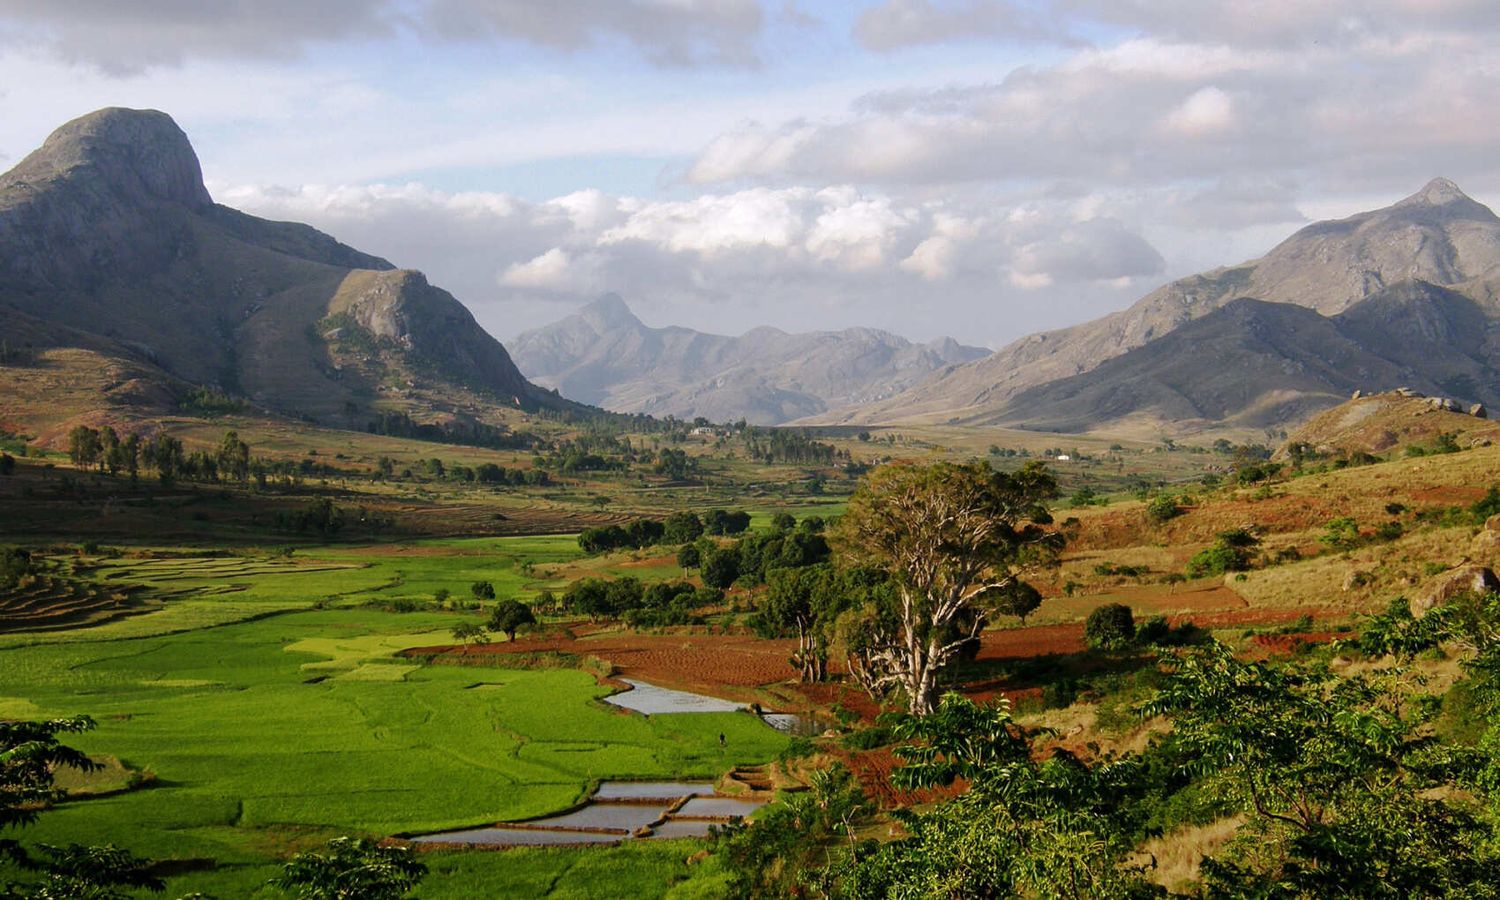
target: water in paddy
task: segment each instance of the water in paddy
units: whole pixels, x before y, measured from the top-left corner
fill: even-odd
[[[411,839],[415,843],[465,844],[475,846],[522,845],[533,846],[620,842],[634,836],[658,838],[706,836],[714,823],[740,819],[757,809],[764,801],[716,796],[712,784],[691,782],[605,782],[582,808],[548,818],[417,836]],[[668,812],[680,803],[682,807],[675,812]]]
[[[742,706],[733,702],[705,695],[669,689],[630,679],[620,679],[633,688],[604,698],[606,702],[647,715],[689,713],[732,712],[740,710]]]
[[[738,798],[712,796],[710,797],[694,797],[681,807],[675,815],[681,818],[712,818],[716,819],[727,818],[736,819],[749,815],[762,805],[760,801]]]
[[[625,782],[603,782],[593,796],[594,801],[615,800],[661,800],[669,802],[682,797],[703,796],[712,796],[714,792],[713,784],[705,782],[698,783],[688,782]]]
[[[814,716],[790,713],[764,713],[760,716],[765,723],[778,731],[798,737],[815,737],[821,735],[827,730],[828,726]]]

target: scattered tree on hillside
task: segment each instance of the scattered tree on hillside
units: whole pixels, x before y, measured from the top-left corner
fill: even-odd
[[[217,463],[218,471],[227,477],[242,483],[247,482],[250,472],[250,449],[247,443],[240,439],[236,431],[231,430],[225,434],[218,452]]]
[[[1101,650],[1120,650],[1130,645],[1135,637],[1136,630],[1132,611],[1130,607],[1119,603],[1110,603],[1099,606],[1092,611],[1085,621],[1084,634],[1085,643],[1092,649]]]
[[[101,454],[101,445],[99,432],[86,426],[79,425],[74,427],[69,433],[69,458],[75,466],[81,468],[89,468],[97,463]]]
[[[452,627],[451,634],[453,639],[460,642],[466,650],[472,644],[488,644],[488,636],[481,625],[471,622],[464,622]]]
[[[490,600],[495,599],[496,595],[494,587],[492,583],[488,581],[477,581],[471,584],[471,593],[477,601]]]
[[[799,568],[772,569],[766,576],[767,590],[758,597],[756,611],[748,623],[762,638],[796,637],[797,649],[789,660],[803,682],[817,682],[825,679],[832,645],[837,641],[839,619],[847,610],[864,605],[888,605],[893,586],[890,577],[883,571],[862,567],[839,570],[827,563]],[[872,599],[874,593],[884,593],[884,602]]]
[[[492,632],[504,633],[509,641],[514,641],[518,630],[522,627],[537,622],[530,605],[511,599],[499,602],[492,612],[486,627]]]
[[[986,461],[967,464],[939,463],[931,465],[891,464],[876,470],[857,488],[839,525],[838,536],[845,557],[881,567],[893,575],[898,588],[894,607],[883,621],[877,621],[865,658],[876,673],[875,685],[900,687],[912,714],[930,713],[940,672],[976,639],[999,597],[1021,579],[1026,568],[1055,554],[1062,536],[1043,527],[1052,523],[1045,503],[1056,495],[1056,482],[1040,463],[1030,463],[1014,473],[995,472]],[[956,636],[949,629],[956,624],[967,627]]]

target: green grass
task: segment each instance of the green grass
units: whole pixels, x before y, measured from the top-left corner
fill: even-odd
[[[561,539],[430,542],[420,548],[431,555],[363,557],[354,549],[321,552],[287,562],[234,559],[120,560],[121,579],[209,591],[227,579],[247,585],[230,602],[215,594],[168,601],[186,611],[173,618],[165,612],[47,636],[50,642],[0,649],[0,714],[32,717],[86,713],[98,720],[98,728],[69,742],[92,754],[113,756],[156,779],[136,791],[62,804],[19,835],[28,842],[116,843],[153,859],[216,860],[216,867],[174,878],[170,891],[200,890],[220,896],[249,896],[287,852],[345,832],[385,836],[541,816],[576,804],[601,778],[714,778],[734,765],[765,762],[785,747],[786,739],[746,713],[641,717],[598,702],[609,691],[584,672],[566,669],[515,670],[417,665],[393,656],[400,648],[447,642],[457,615],[437,611],[395,614],[363,607],[306,609],[209,628],[147,635],[153,627],[214,620],[228,601],[236,613],[273,610],[340,593],[351,603],[366,595],[424,594],[486,576],[505,592],[525,583],[514,567],[522,557],[540,562],[577,556]],[[676,843],[613,849],[447,854],[428,857],[435,871],[422,896],[531,895],[533,886],[549,887],[552,896],[591,896],[611,885],[640,885],[619,896],[659,894],[684,874],[685,851]],[[366,562],[364,568],[331,568],[339,560]]]

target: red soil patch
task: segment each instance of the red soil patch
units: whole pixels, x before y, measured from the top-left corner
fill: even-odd
[[[599,657],[615,667],[617,674],[664,686],[753,699],[753,688],[787,680],[796,674],[787,660],[795,649],[794,640],[763,640],[750,635],[675,634],[671,635],[601,634],[573,638],[555,637],[534,637],[467,648],[466,655],[557,652]],[[428,647],[408,651],[412,656],[448,652],[452,647]]]
[[[1460,505],[1469,505],[1483,498],[1486,492],[1484,488],[1453,485],[1446,485],[1411,491],[1409,497],[1409,504]]]
[[[1276,635],[1255,635],[1250,642],[1266,656],[1285,655],[1293,653],[1301,646],[1320,644],[1353,637],[1356,632],[1348,631],[1323,631]]]

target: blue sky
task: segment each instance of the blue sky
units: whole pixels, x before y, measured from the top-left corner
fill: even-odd
[[[259,215],[306,221],[450,288],[501,339],[559,317],[608,290],[620,293],[647,322],[733,332],[768,323],[791,331],[873,325],[925,340],[945,334],[989,346],[1119,309],[1169,278],[1255,256],[1307,221],[1386,204],[1445,174],[1483,202],[1500,198],[1497,158],[1500,14],[1480,0],[1270,0],[1254,5],[1200,0],[888,0],[838,3],[774,0],[133,0],[0,0],[0,165],[14,164],[65,120],[106,104],[159,108],[173,115],[193,140],[215,199]]]

